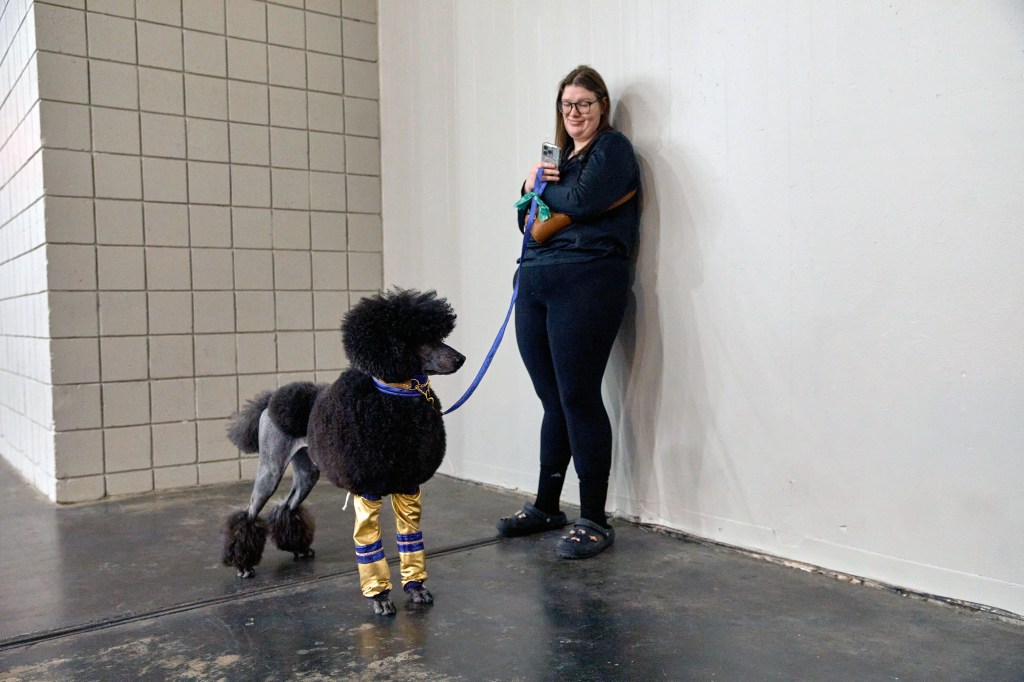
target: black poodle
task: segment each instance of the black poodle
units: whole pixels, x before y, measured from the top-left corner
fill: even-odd
[[[330,481],[356,495],[356,547],[363,594],[372,598],[375,612],[388,616],[396,611],[389,599],[390,584],[377,521],[381,497],[391,495],[395,508],[404,587],[415,603],[431,603],[433,598],[421,582],[426,578],[419,521],[419,486],[432,477],[444,458],[446,441],[440,403],[426,375],[454,373],[466,358],[443,342],[454,328],[456,316],[448,302],[433,292],[394,289],[361,300],[345,315],[341,326],[343,346],[351,364],[332,385],[297,382],[257,395],[230,419],[228,437],[242,452],[261,454],[249,507],[231,515],[224,530],[223,563],[236,568],[240,577],[252,577],[261,557],[268,531],[278,547],[300,558],[313,557],[314,518],[301,504],[323,472]],[[294,482],[286,501],[274,506],[265,523],[258,515],[275,491],[289,462],[293,468]]]

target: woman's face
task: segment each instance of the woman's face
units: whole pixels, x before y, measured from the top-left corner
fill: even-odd
[[[604,105],[595,93],[585,88],[575,85],[568,85],[562,90],[561,101],[563,121],[567,132],[574,142],[588,142],[597,131],[600,123]],[[578,106],[572,106],[566,113],[565,104],[569,103],[578,104],[582,102],[591,102],[589,109],[586,113],[581,113]]]

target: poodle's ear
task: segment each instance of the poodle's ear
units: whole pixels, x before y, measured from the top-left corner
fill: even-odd
[[[394,289],[362,299],[345,316],[341,326],[344,350],[354,367],[386,381],[399,381],[407,379],[420,371],[419,346],[439,343],[453,330],[456,316],[446,300],[437,298],[436,292],[430,291],[424,293],[414,290]]]

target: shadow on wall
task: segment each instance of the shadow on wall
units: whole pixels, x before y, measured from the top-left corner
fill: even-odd
[[[669,143],[670,111],[665,94],[654,84],[635,83],[624,88],[614,106],[612,123],[634,143],[640,165],[643,188],[641,227],[630,302],[605,375],[605,389],[615,435],[609,506],[618,512],[656,523],[675,517],[677,527],[681,512],[696,509],[707,434],[709,404],[703,358],[697,333],[694,293],[702,284],[702,261],[697,224],[688,195],[695,186],[687,172],[688,160]]]

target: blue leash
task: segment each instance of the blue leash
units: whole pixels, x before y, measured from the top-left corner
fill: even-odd
[[[457,409],[467,401],[477,388],[490,365],[502,340],[518,295],[519,285],[519,271],[531,234],[531,229],[536,217],[538,209],[538,198],[546,188],[546,182],[541,180],[543,169],[539,168],[535,179],[535,187],[524,229],[524,235],[521,254],[514,281],[514,285],[511,299],[507,313],[494,341],[473,381],[464,394],[449,408],[441,413],[445,416]]]

